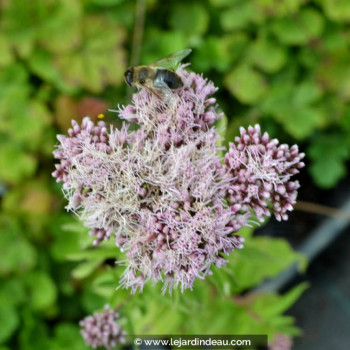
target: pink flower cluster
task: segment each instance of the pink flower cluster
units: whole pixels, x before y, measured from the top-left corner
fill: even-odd
[[[120,326],[117,320],[119,316],[116,312],[110,309],[108,305],[106,305],[102,313],[96,312],[92,315],[85,317],[80,323],[81,328],[81,333],[87,345],[93,348],[103,347],[108,350],[112,349],[116,347],[116,345],[125,343],[126,337],[125,339],[126,333]]]
[[[241,203],[241,210],[248,211],[252,209],[256,217],[261,221],[272,212],[278,221],[288,219],[287,211],[293,210],[293,206],[296,202],[297,192],[299,185],[298,181],[290,181],[291,177],[299,172],[304,165],[302,161],[304,154],[299,152],[297,145],[290,147],[285,144],[280,145],[277,139],[270,140],[269,135],[265,132],[262,136],[259,124],[254,127],[249,126],[248,131],[241,127],[240,136],[235,138],[235,143],[230,143],[229,151],[225,156],[225,163],[227,167],[234,179],[229,190],[229,202],[233,204]]]
[[[95,125],[86,117],[80,127],[75,121],[67,136],[58,136],[60,143],[53,155],[60,161],[53,175],[59,181],[64,182],[63,189],[68,201],[68,209],[74,211],[91,231],[96,244],[113,236],[118,247],[126,252],[127,266],[120,284],[133,290],[142,289],[147,281],[162,282],[164,292],[178,286],[183,290],[192,287],[195,279],[202,279],[210,273],[213,265],[221,267],[228,261],[224,258],[236,248],[242,248],[244,239],[237,234],[242,227],[248,225],[249,218],[254,215],[260,220],[272,213],[279,219],[287,219],[287,212],[295,204],[298,182],[289,180],[304,164],[300,161],[305,155],[298,152],[297,146],[278,145],[277,140],[270,140],[267,134],[261,135],[259,126],[241,129],[241,136],[232,143],[224,158],[220,158],[216,131],[213,125],[222,115],[217,112],[213,93],[217,90],[211,82],[196,74],[179,69],[184,86],[173,93],[171,101],[165,102],[144,89],[133,95],[133,104],[117,110],[119,117],[126,121],[120,130],[107,126],[103,121]],[[135,131],[129,131],[130,122],[137,123],[140,127]]]

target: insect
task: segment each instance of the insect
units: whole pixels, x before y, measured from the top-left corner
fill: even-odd
[[[191,53],[192,49],[185,49],[174,53],[149,65],[134,66],[129,68],[124,75],[126,83],[130,86],[135,86],[139,88],[143,87],[149,90],[157,96],[161,98],[164,97],[167,99],[171,98],[172,94],[172,90],[176,90],[184,85],[180,77],[176,74],[175,69],[181,61]]]

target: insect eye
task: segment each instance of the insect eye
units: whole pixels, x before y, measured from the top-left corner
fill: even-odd
[[[132,86],[132,85],[133,69],[131,68],[127,70],[124,75],[126,83],[130,86]]]

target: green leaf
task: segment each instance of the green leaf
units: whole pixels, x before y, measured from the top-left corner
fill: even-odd
[[[4,342],[8,339],[10,338],[13,333],[17,328],[19,324],[19,320],[18,316],[14,307],[10,305],[4,305],[1,307],[0,318],[0,343]]]
[[[56,286],[51,278],[46,272],[42,271],[34,271],[27,275],[25,281],[28,288],[29,289],[28,302],[31,308],[36,311],[41,311],[45,312],[52,306],[53,306],[56,300],[57,294]]]
[[[5,70],[0,71],[0,132],[4,133],[14,140],[18,141],[18,146],[21,144],[32,150],[40,149],[43,145],[43,140],[47,137],[46,129],[51,123],[50,113],[44,105],[30,96],[31,89],[28,83],[28,72],[19,64],[7,66]],[[9,147],[17,148],[17,145],[12,145]]]
[[[13,46],[21,57],[28,58],[37,42],[41,40],[43,43],[51,41],[51,45],[58,47],[63,38],[74,38],[74,32],[71,25],[76,23],[76,8],[81,6],[79,1],[73,2],[66,0],[61,0],[53,1],[39,0],[28,2],[24,2],[20,0],[14,0],[9,2],[3,7],[4,13],[2,17],[2,28],[10,40],[12,48]],[[59,40],[56,38],[62,38]]]
[[[190,59],[194,71],[202,72],[206,72],[213,69],[219,72],[223,73],[232,67],[232,63],[241,57],[249,43],[249,40],[246,34],[241,32],[236,32],[231,34],[218,37],[216,36],[210,36],[201,42],[200,46],[191,54]]]
[[[0,144],[0,179],[8,183],[12,184],[16,184],[26,178],[30,176],[35,172],[37,165],[37,160],[33,156],[26,153],[22,151],[13,144],[5,143],[7,144]]]
[[[296,13],[299,9],[303,2],[303,0],[285,0],[276,2],[275,0],[255,0],[254,3],[257,11],[261,12],[264,15],[268,17],[281,17],[290,16]]]
[[[22,321],[20,329],[19,337],[20,350],[45,350],[50,349],[49,342],[48,334],[48,330],[46,324],[40,319],[35,317],[30,309],[28,307],[23,310],[22,315]]]
[[[230,72],[225,78],[224,83],[230,92],[241,102],[247,104],[253,104],[257,102],[266,94],[267,90],[267,86],[263,77],[256,71],[247,65],[242,64]]]
[[[28,62],[30,67],[32,71],[43,79],[51,83],[57,87],[60,91],[68,93],[73,93],[74,89],[65,83],[57,70],[52,64],[52,61],[54,57],[52,54],[47,51],[40,49],[36,49],[30,57]]]
[[[87,277],[92,274],[95,269],[100,266],[104,260],[103,258],[101,259],[96,259],[81,263],[75,268],[74,268],[72,272],[72,276],[77,279],[82,279]]]
[[[0,60],[0,67],[8,65],[13,62],[13,53],[12,53],[10,44],[8,40],[5,35],[0,35],[0,53],[1,51]]]
[[[319,64],[322,59],[322,55],[320,51],[314,49],[311,47],[305,46],[300,49],[300,50],[298,54],[298,60],[300,61],[301,65],[309,69],[313,70],[315,66]]]
[[[254,310],[265,317],[270,318],[280,315],[284,312],[288,310],[298,299],[304,292],[305,290],[309,288],[309,283],[301,283],[283,295],[281,296],[266,295],[266,297],[263,297],[254,303]]]
[[[6,126],[11,122],[10,118],[14,118],[25,110],[30,91],[30,87],[28,84],[28,72],[24,68],[24,67],[18,64],[13,64],[0,71],[0,130],[6,130]]]
[[[2,307],[11,305],[12,306],[16,306],[21,304],[26,301],[26,295],[24,287],[22,281],[17,278],[10,278],[12,279],[7,279],[2,281],[2,285],[0,289],[0,307],[2,310]]]
[[[288,133],[297,139],[303,139],[308,137],[312,132],[323,124],[326,116],[321,108],[306,106],[308,107],[299,108],[297,107],[286,110],[277,116],[277,119],[281,122]]]
[[[340,22],[349,22],[350,20],[350,5],[349,1],[345,0],[317,0],[317,2],[321,4],[323,8],[326,15],[332,20]]]
[[[248,36],[245,32],[241,31],[243,32],[236,32],[225,35],[221,37],[221,41],[223,46],[228,53],[231,62],[233,62],[243,56],[247,47],[248,47],[250,40]]]
[[[323,92],[321,88],[310,80],[306,80],[308,81],[303,82],[295,89],[294,90],[293,102],[292,103],[297,106],[303,107],[311,104],[318,101],[322,96]]]
[[[340,134],[336,134],[332,135],[324,135],[315,137],[307,152],[308,156],[313,160],[309,169],[310,172],[318,186],[325,188],[332,188],[340,179],[346,175],[345,161],[349,159],[350,155],[349,149],[346,144],[347,137]]]
[[[51,10],[51,12],[47,20],[43,22],[37,33],[37,39],[40,43],[41,46],[55,54],[66,52],[70,50],[76,50],[81,38],[81,29],[80,27],[83,19],[82,6],[82,2],[78,1],[62,0],[57,0],[53,2],[54,8],[50,9],[50,4],[46,4],[46,9],[42,11]]]
[[[184,33],[180,32],[170,31],[163,31],[153,27],[145,31],[144,49],[143,47],[141,62],[145,64],[149,64],[170,54],[183,49],[187,47],[187,38]],[[154,40],[155,37],[158,40]]]
[[[350,99],[350,67],[348,63],[350,59],[350,54],[348,50],[340,50],[329,56],[328,60],[323,60],[321,64],[315,68],[315,79],[321,82],[327,91],[337,94],[337,97],[342,100],[349,101]]]
[[[89,0],[90,3],[96,5],[103,7],[106,7],[118,5],[126,0]]]
[[[75,324],[65,323],[61,323],[55,327],[55,336],[53,340],[50,345],[50,349],[55,350],[64,350],[68,349],[73,350],[86,350],[86,346],[80,333],[80,328]]]
[[[14,272],[25,272],[33,268],[36,262],[36,252],[30,243],[26,240],[20,227],[10,216],[0,216],[0,255],[2,258],[0,261],[0,275],[5,276]]]
[[[124,31],[121,27],[102,17],[87,17],[81,25],[81,36],[82,40],[79,44],[79,50],[68,50],[57,55],[54,63],[67,84],[72,88],[84,87],[89,90],[95,92],[100,92],[108,84],[119,85],[123,80],[123,74],[126,68],[124,51],[122,47],[122,42],[124,38]]]
[[[286,131],[296,139],[302,139],[307,137],[315,130],[325,124],[327,116],[323,106],[314,105],[322,96],[323,92],[319,86],[308,80],[306,80],[295,87],[290,79],[273,82],[269,94],[261,105],[262,112],[267,115],[271,114],[275,119],[282,124]]]
[[[262,21],[262,17],[260,12],[256,11],[253,3],[248,1],[241,1],[226,10],[221,12],[220,17],[220,21],[222,28],[226,31],[231,31],[239,29],[244,29],[248,27],[252,23],[258,23]]]
[[[323,33],[324,28],[325,24],[324,22],[324,18],[320,12],[313,8],[304,8],[300,13],[300,23],[303,27],[303,28],[306,33],[309,40],[311,39],[320,38]]]
[[[106,269],[103,273],[97,276],[94,280],[91,288],[94,293],[95,294],[104,298],[108,300],[112,298],[110,297],[121,297],[120,293],[122,292],[118,291],[118,296],[117,296],[115,292],[116,284],[118,280],[118,276],[116,276],[115,269],[114,270],[110,269]]]
[[[118,249],[114,246],[115,247],[105,248],[95,248],[82,250],[78,252],[68,255],[68,259],[72,261],[77,261],[87,259],[103,259],[114,258],[118,252]]]
[[[203,6],[199,3],[190,3],[184,4],[176,3],[176,4],[170,13],[169,23],[171,27],[175,30],[181,31],[187,35],[200,35],[205,33],[208,27],[209,22],[209,18],[208,14]]]
[[[54,219],[51,224],[52,229],[53,241],[51,245],[51,254],[55,260],[60,261],[66,260],[69,255],[80,251],[80,239],[81,235],[79,231],[75,227],[71,228],[68,227],[62,228],[63,223],[72,223],[72,218],[65,216],[60,216]],[[85,235],[88,233],[84,230],[83,234]]]
[[[213,37],[211,36],[204,40],[195,52],[191,56],[191,62],[193,66],[195,71],[199,71],[204,72],[208,71],[212,69],[223,72],[229,68],[232,57],[229,52],[227,42],[218,37]]]
[[[50,149],[44,148],[45,143],[43,141],[45,138],[46,132],[51,123],[51,119],[50,112],[44,104],[40,102],[33,99],[33,100],[27,103],[26,109],[21,113],[13,117],[13,118],[9,123],[9,128],[16,131],[15,135],[15,139],[24,144],[28,150],[35,151],[39,150],[44,153],[44,152],[48,153],[52,152],[52,144],[50,145]],[[28,129],[28,125],[30,125],[30,129]],[[50,141],[54,142],[54,138]]]
[[[224,113],[221,118],[216,122],[215,126],[217,131],[219,135],[218,145],[220,148],[223,144],[223,140],[225,140],[226,131],[228,123],[228,120],[226,115]]]
[[[340,126],[345,130],[348,135],[350,135],[350,109],[348,106],[342,113],[340,121]]]
[[[347,173],[347,169],[343,161],[341,161],[338,159],[331,159],[327,162],[323,159],[317,159],[310,165],[309,170],[315,182],[319,187],[324,188],[331,188],[335,186],[339,180],[345,177]]]
[[[222,7],[226,7],[231,5],[231,6],[237,3],[241,2],[241,0],[209,0],[211,5],[215,7],[221,8]]]
[[[280,70],[285,64],[287,60],[287,55],[286,51],[283,46],[275,43],[273,41],[266,38],[260,38],[252,46],[250,54],[255,65],[263,70],[268,73],[274,73]]]
[[[245,248],[230,257],[230,262],[229,266],[230,270],[234,271],[233,276],[233,282],[232,287],[236,293],[240,291],[258,284],[266,278],[275,276],[292,264],[296,262],[301,266],[305,266],[305,258],[301,255],[293,250],[287,240],[267,237],[254,237],[248,239],[245,243]],[[264,263],[260,264],[262,260]]]
[[[304,9],[294,17],[290,17],[276,20],[272,24],[271,28],[276,37],[280,40],[280,42],[286,45],[301,45],[305,44],[309,41],[318,37],[322,34],[324,26],[324,22],[323,18],[318,11],[311,9]]]

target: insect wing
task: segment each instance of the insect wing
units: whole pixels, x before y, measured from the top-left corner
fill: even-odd
[[[151,64],[153,66],[161,67],[163,68],[172,69],[176,68],[179,63],[193,51],[190,49],[185,49],[176,52]]]
[[[158,96],[160,95],[165,98],[166,101],[168,101],[173,97],[173,93],[172,91],[164,81],[160,80],[155,80],[154,83],[154,87],[157,92],[158,92]]]

